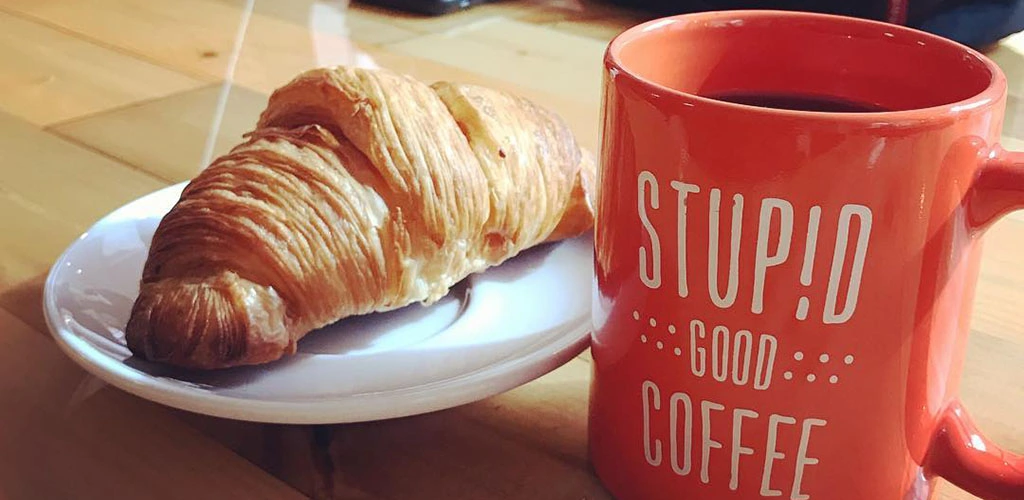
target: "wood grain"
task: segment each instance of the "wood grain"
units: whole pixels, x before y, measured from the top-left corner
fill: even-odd
[[[142,0],[95,0],[38,2],[34,0],[6,0],[0,8],[47,26],[58,28],[90,42],[210,81],[223,76],[233,39],[242,16],[238,6],[199,0],[185,0],[178,2],[150,2]]]
[[[128,201],[163,186],[164,182],[91,151],[56,137],[10,115],[0,113],[0,173],[0,232],[3,236],[3,243],[0,247],[0,287],[7,288],[44,272],[68,244],[102,215]]]
[[[294,490],[174,418],[163,408],[102,386],[76,366],[50,341],[33,332],[32,328],[5,311],[0,309],[0,406],[3,410],[3,424],[0,431],[0,497],[12,499],[53,498],[99,499],[144,497],[158,499],[203,498],[218,499],[282,499],[301,498]]]
[[[346,33],[314,32],[305,26],[259,12],[253,14],[245,32],[245,41],[233,74],[229,74],[231,56],[235,48],[235,40],[244,17],[240,2],[223,2],[212,0],[182,0],[178,2],[152,2],[145,0],[87,0],[72,2],[43,2],[11,0],[0,7],[37,22],[74,34],[80,38],[194,77],[207,82],[216,82],[231,76],[236,83],[268,93],[302,70],[320,64],[355,63],[356,52]],[[294,2],[295,11],[310,10],[315,1]],[[378,30],[371,30],[367,33],[376,34]],[[329,50],[326,55],[318,49]]]
[[[243,140],[243,134],[253,129],[260,113],[266,105],[267,96],[237,85],[230,89],[220,128],[214,133],[212,129],[222,86],[217,84],[97,115],[63,124],[50,129],[57,134],[102,152],[123,162],[172,183],[193,178],[202,168],[204,148],[212,133],[215,138],[214,156],[221,155]]]
[[[520,498],[558,500],[568,498],[607,499],[611,498],[593,475],[586,458],[585,418],[590,364],[578,358],[527,385],[486,400],[443,411],[400,419],[341,426],[300,426],[258,425],[190,415],[184,417],[190,424],[227,444],[231,449],[305,493],[320,498],[448,498],[458,500],[489,498]],[[266,456],[269,449],[275,450],[274,456]]]
[[[0,109],[35,124],[44,125],[81,116],[143,100],[197,87],[200,83],[188,77],[85,41],[51,28],[0,12],[0,52],[3,56],[3,70],[0,74]],[[134,75],[131,79],[123,78],[126,74]]]
[[[461,68],[515,84],[517,87],[542,90],[565,98],[591,103],[600,102],[600,75],[604,44],[593,39],[556,31],[514,20],[504,19],[493,19],[472,24],[456,31],[427,35],[412,40],[385,45],[388,50]]]

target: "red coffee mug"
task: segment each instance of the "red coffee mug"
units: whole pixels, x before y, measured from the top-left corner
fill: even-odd
[[[1006,96],[1006,79],[997,66],[977,52],[936,36],[888,24],[827,15],[761,11],[730,11],[677,16],[647,22],[618,35],[605,54],[602,163],[595,244],[594,373],[590,414],[591,459],[601,480],[619,499],[732,499],[901,500],[930,498],[938,475],[985,499],[1024,500],[1024,461],[981,437],[956,396],[979,262],[981,233],[999,215],[1024,205],[1024,157],[997,147]],[[758,93],[764,102],[816,102],[822,96],[888,111],[807,111],[738,104],[705,96]]]

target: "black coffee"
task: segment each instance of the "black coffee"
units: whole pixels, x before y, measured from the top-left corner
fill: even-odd
[[[747,105],[770,108],[806,111],[829,112],[872,112],[887,111],[879,105],[853,101],[837,97],[793,94],[780,94],[745,92],[730,92],[720,94],[708,95],[707,97],[718,100]]]

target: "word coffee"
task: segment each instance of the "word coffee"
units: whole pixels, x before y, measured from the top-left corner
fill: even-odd
[[[798,419],[793,416],[776,414],[764,415],[751,409],[729,408],[717,402],[692,398],[685,392],[664,393],[656,382],[645,380],[641,387],[643,407],[643,443],[645,458],[648,464],[654,467],[669,467],[676,475],[685,476],[696,473],[701,483],[709,484],[713,464],[729,467],[729,488],[734,491],[750,481],[761,497],[780,497],[787,491],[789,500],[809,500],[811,496],[801,491],[804,474],[808,467],[818,464],[818,459],[809,454],[811,438],[815,428],[827,426],[827,421],[815,418]],[[767,437],[763,449],[754,449],[744,444],[744,430],[755,426],[766,427]],[[741,462],[754,464],[758,474],[748,476],[739,474]],[[796,450],[779,449],[784,441],[796,444]],[[777,464],[789,457],[796,458],[783,463],[794,463],[791,467],[784,468]],[[794,433],[798,433],[798,439],[794,440]]]

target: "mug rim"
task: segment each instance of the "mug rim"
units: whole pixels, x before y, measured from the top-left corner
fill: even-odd
[[[604,69],[613,78],[624,77],[649,95],[698,103],[719,109],[806,119],[819,119],[830,121],[862,122],[866,119],[880,121],[879,125],[915,123],[945,117],[953,118],[968,113],[989,108],[1005,97],[1007,90],[1006,77],[1001,68],[990,58],[972,48],[944,37],[909,27],[868,19],[833,14],[765,9],[742,9],[738,10],[707,11],[658,17],[633,26],[621,32],[610,41],[604,52]],[[677,22],[747,20],[761,18],[823,21],[835,25],[859,25],[924,38],[960,51],[981,61],[990,74],[988,85],[981,91],[958,101],[932,106],[897,110],[844,112],[811,111],[764,107],[737,103],[710,98],[661,84],[628,69],[621,59],[620,53],[624,45]]]

